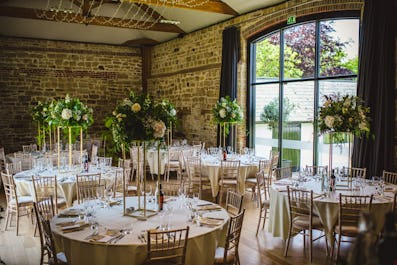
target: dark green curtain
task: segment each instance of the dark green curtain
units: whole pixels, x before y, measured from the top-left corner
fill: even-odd
[[[219,98],[224,97],[228,95],[233,101],[237,96],[237,68],[238,62],[240,58],[240,31],[238,27],[234,26],[231,26],[224,29],[222,36],[222,62],[221,71],[220,90],[220,94]],[[231,131],[226,140],[226,146],[233,146],[232,140],[233,138],[235,142],[236,137],[235,133]],[[219,134],[220,130],[218,125],[218,146],[219,144]]]
[[[363,167],[367,168],[367,177],[376,176],[381,175],[383,170],[393,170],[393,143],[395,123],[395,112],[394,107],[395,97],[394,93],[395,85],[395,76],[396,72],[395,68],[396,32],[397,25],[396,16],[396,0],[366,0],[365,3],[361,29],[361,39],[358,81],[358,96],[364,99],[366,105],[370,107],[371,131],[375,138],[361,139],[355,139],[353,151],[352,162],[352,167]]]

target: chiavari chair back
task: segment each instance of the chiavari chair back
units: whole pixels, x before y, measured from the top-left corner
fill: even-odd
[[[178,264],[182,265],[185,264],[185,260],[188,240],[189,230],[189,225],[185,228],[168,230],[163,231],[157,230],[147,230],[147,252],[148,254],[147,259],[150,264]]]
[[[314,214],[313,209],[313,191],[304,190],[292,188],[287,185],[288,199],[289,215],[290,219],[289,222],[289,230],[284,253],[284,256],[287,256],[291,237],[295,236],[296,233],[300,233],[304,235],[304,241],[307,235],[309,238],[309,259],[312,263],[312,242],[326,235],[321,235],[317,238],[313,238],[313,230],[319,230],[323,231],[324,229],[323,225],[321,221],[318,216]],[[327,243],[326,241],[326,250],[328,253]]]
[[[387,183],[393,184],[397,185],[397,173],[387,171],[383,170],[382,175],[382,179]]]
[[[240,171],[240,161],[230,160],[222,160],[221,163],[221,170],[219,184],[220,189],[219,190],[219,203],[222,203],[222,200],[224,189],[230,188],[234,188],[235,191],[238,192],[238,182]]]

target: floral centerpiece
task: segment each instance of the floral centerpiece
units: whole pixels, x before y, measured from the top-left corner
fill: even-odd
[[[154,101],[149,95],[145,94],[136,95],[133,91],[130,91],[129,97],[124,99],[116,108],[112,113],[112,115],[106,118],[105,126],[111,130],[114,142],[119,149],[123,145],[128,147],[131,142],[137,140],[146,141],[155,140],[159,140],[163,138],[167,128],[171,123],[175,125],[177,119],[175,107],[167,100],[163,100],[159,102]]]
[[[52,101],[49,106],[49,108],[51,115],[47,118],[48,124],[63,127],[72,127],[76,126],[81,127],[85,132],[93,123],[93,110],[76,98],[72,98],[67,94],[64,99],[60,99],[56,101]]]
[[[362,99],[356,96],[346,95],[342,96],[338,94],[325,95],[325,101],[322,107],[320,107],[319,114],[319,129],[321,134],[332,133],[343,133],[347,132],[351,133],[357,137],[361,137],[364,135],[368,137],[370,133],[370,128],[369,119],[367,116],[370,110],[368,107],[364,107]],[[334,138],[334,142],[342,142],[344,138],[337,134]]]
[[[38,123],[38,129],[37,142],[38,146],[42,146],[45,141],[45,135],[46,133],[49,129],[47,120],[50,115],[49,107],[49,103],[48,102],[44,102],[38,101],[37,105],[35,105],[32,109],[32,119]]]
[[[243,119],[243,115],[240,106],[237,104],[236,99],[232,100],[231,100],[229,96],[225,96],[227,97],[221,97],[212,110],[214,116],[214,120],[217,124],[228,123],[234,123],[241,122]]]
[[[74,143],[80,131],[80,129],[85,132],[93,123],[93,110],[76,98],[72,98],[67,94],[65,97],[51,102],[48,107],[50,115],[46,119],[49,125],[52,126],[62,127],[64,132],[64,136],[66,136],[68,128],[72,128],[71,130],[70,141]]]
[[[231,100],[229,96],[225,96],[227,97],[221,97],[219,100],[215,105],[212,110],[213,114],[213,119],[216,124],[220,124],[223,128],[225,135],[229,135],[229,125],[235,123],[241,122],[243,119],[243,114],[240,107],[237,102],[236,99],[232,100]]]

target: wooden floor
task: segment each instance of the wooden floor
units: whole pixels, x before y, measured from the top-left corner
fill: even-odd
[[[264,230],[260,230],[258,237],[255,236],[258,214],[255,202],[251,200],[251,194],[247,193],[244,200],[244,207],[246,210],[240,244],[239,247],[241,264],[244,265],[264,264],[269,265],[310,264],[307,257],[308,251],[303,250],[302,236],[298,235],[292,240],[289,252],[287,257],[283,257],[284,243],[282,239],[273,237]],[[15,222],[13,222],[13,227],[4,232],[4,218],[0,219],[0,258],[8,265],[26,265],[30,264],[35,265],[39,264],[40,258],[40,245],[38,237],[33,237],[34,227],[26,216],[21,218],[20,236],[16,236]],[[314,252],[313,264],[329,265],[333,263],[325,256],[325,244],[323,239],[314,242]],[[0,193],[0,205],[5,207],[5,201],[4,192],[1,188]],[[4,216],[6,212],[1,212],[0,216]],[[346,252],[346,248],[342,251]]]

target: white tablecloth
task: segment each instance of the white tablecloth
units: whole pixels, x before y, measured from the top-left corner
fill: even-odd
[[[178,200],[165,202],[165,207],[171,205],[174,209],[172,215],[163,215],[162,212],[156,215],[151,217],[146,221],[140,221],[132,217],[127,216],[123,216],[123,205],[118,205],[107,208],[99,208],[95,214],[95,220],[99,225],[99,234],[104,234],[107,229],[128,229],[132,228],[132,233],[128,234],[118,242],[113,244],[90,242],[84,239],[93,231],[88,227],[83,230],[64,234],[56,223],[74,219],[66,218],[54,218],[51,224],[59,250],[65,251],[69,264],[76,265],[80,264],[84,265],[88,264],[105,265],[141,264],[145,261],[147,253],[147,247],[146,243],[141,241],[138,236],[142,234],[146,234],[146,230],[156,228],[163,224],[169,223],[173,229],[190,226],[189,237],[186,256],[186,264],[191,265],[208,265],[213,264],[215,250],[218,242],[223,243],[226,235],[229,216],[225,210],[208,212],[203,214],[203,216],[220,218],[224,220],[216,227],[200,226],[188,221],[188,210],[184,208],[178,208]],[[127,206],[133,206],[137,207],[137,197],[129,197],[127,201]],[[197,204],[208,203],[200,200]]]
[[[209,161],[207,160],[202,162],[202,172],[204,176],[208,176],[211,184],[212,194],[215,198],[219,190],[219,185],[218,183],[220,179],[221,169],[221,165],[220,161]],[[246,178],[250,177],[254,177],[258,170],[258,161],[254,162],[250,162],[240,163],[240,172],[238,182],[238,192],[243,194],[245,190],[245,182]]]
[[[20,172],[14,175],[14,178],[17,189],[18,194],[23,196],[26,195],[34,195],[34,189],[31,177],[34,176],[57,176],[58,197],[64,197],[68,206],[71,206],[73,204],[73,200],[77,199],[76,176],[78,174],[84,174],[78,166],[75,170],[63,170],[59,171],[55,169],[50,169],[39,172],[34,170],[28,170]],[[111,185],[114,181],[116,170],[122,170],[121,168],[113,167],[109,169],[98,169],[94,167],[90,167],[88,173],[101,173],[101,179],[105,180],[106,185]]]
[[[268,225],[268,231],[271,232],[274,237],[280,237],[284,239],[288,238],[289,214],[288,207],[287,184],[292,186],[292,180],[285,179],[277,183],[273,184],[270,190],[270,211]],[[337,222],[338,218],[339,204],[339,193],[347,195],[369,195],[375,193],[375,185],[367,185],[363,192],[340,187],[334,192],[329,193],[329,196],[324,196],[314,199],[314,206],[324,226],[328,238],[332,240],[332,234],[333,228]],[[393,189],[397,190],[397,186],[393,185],[387,185],[389,192],[385,192],[385,196],[374,196],[374,199],[372,203],[372,209],[373,215],[376,220],[377,230],[380,231],[383,225],[385,213],[391,210],[393,201],[392,196]],[[303,183],[302,188],[312,190],[315,194],[314,196],[325,193],[321,191],[321,183],[318,181],[311,180]]]

